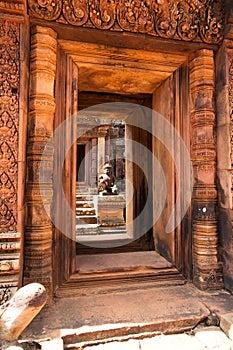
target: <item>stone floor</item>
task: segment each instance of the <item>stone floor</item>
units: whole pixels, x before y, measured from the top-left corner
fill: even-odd
[[[147,333],[161,333],[185,331],[193,328],[209,315],[210,311],[204,304],[200,298],[197,290],[191,285],[184,285],[164,287],[150,287],[146,288],[146,285],[142,285],[135,290],[124,290],[120,292],[109,292],[98,294],[82,295],[82,289],[74,297],[57,299],[53,305],[49,307],[45,307],[22,334],[22,338],[33,340],[37,340],[45,338],[55,338],[64,337],[66,342],[85,341],[98,337],[129,336],[130,334]]]
[[[61,350],[66,349],[83,350],[152,350],[175,349],[200,350],[204,349],[211,350],[233,350],[233,297],[225,291],[208,293],[199,291],[191,284],[177,286],[161,287],[150,287],[119,292],[84,295],[80,294],[73,297],[57,299],[53,305],[44,308],[22,334],[21,341],[35,341],[41,344],[43,350]],[[212,324],[218,324],[218,327],[213,327]]]

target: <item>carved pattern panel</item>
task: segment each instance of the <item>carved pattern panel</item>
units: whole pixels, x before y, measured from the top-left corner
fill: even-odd
[[[10,11],[12,15],[12,13],[16,13],[22,14],[22,13],[25,9],[25,0],[0,0],[0,8],[2,12],[6,12]]]
[[[222,39],[223,19],[223,0],[153,0],[149,1],[145,0],[46,0],[28,0],[29,12],[31,16],[42,19],[61,22],[77,26],[90,27],[105,30],[126,31],[138,33],[144,33],[165,38],[170,38],[179,40],[212,43],[217,43]]]
[[[0,126],[1,130],[0,141],[0,191],[1,195],[0,200],[0,232],[17,231],[17,219],[16,206],[17,200],[16,196],[17,178],[17,163],[18,141],[19,106],[19,24],[1,20],[0,25],[0,110]]]
[[[20,74],[19,70],[20,54],[20,24],[5,20],[0,20],[0,250],[1,254],[0,267],[0,304],[6,302],[12,295],[17,288],[19,277],[20,233],[17,233],[17,197],[18,165],[18,140],[19,118],[19,86]]]

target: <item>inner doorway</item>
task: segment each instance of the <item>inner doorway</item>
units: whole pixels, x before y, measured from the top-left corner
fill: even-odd
[[[88,171],[85,184],[79,182],[76,186],[76,223],[77,255],[90,254],[108,254],[145,251],[154,251],[153,234],[152,227],[138,238],[136,236],[136,229],[131,229],[134,218],[140,215],[147,201],[150,201],[144,222],[153,216],[153,207],[152,198],[148,192],[152,184],[152,173],[148,178],[135,162],[127,160],[126,153],[130,153],[130,159],[138,157],[133,149],[128,149],[127,142],[129,138],[143,146],[150,154],[152,150],[152,135],[147,131],[127,124],[127,115],[130,111],[121,112],[124,121],[119,117],[120,112],[110,111],[105,116],[101,116],[101,125],[96,126],[96,119],[97,111],[94,106],[103,105],[104,110],[109,107],[108,103],[121,103],[126,105],[128,109],[132,106],[138,106],[151,107],[152,99],[150,94],[141,94],[130,96],[110,93],[83,92],[79,94],[79,111],[92,107],[92,114],[88,111],[89,118],[88,120],[89,130],[77,139],[77,143],[86,142],[85,160],[80,152],[77,156],[77,165],[81,158]],[[106,193],[101,188],[101,176],[106,166],[111,168],[111,175],[114,179],[113,188],[117,193]],[[146,168],[151,172],[151,160],[148,156]],[[117,105],[120,110],[123,105]],[[80,128],[84,127],[81,123]]]
[[[76,182],[79,183],[81,182],[85,182],[85,151],[86,147],[85,144],[77,144],[77,158],[76,175]]]

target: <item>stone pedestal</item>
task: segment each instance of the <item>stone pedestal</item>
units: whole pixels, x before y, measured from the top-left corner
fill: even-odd
[[[100,226],[105,227],[125,226],[124,213],[124,208],[126,203],[124,197],[120,195],[109,195],[105,196],[100,195],[98,198],[98,219]]]

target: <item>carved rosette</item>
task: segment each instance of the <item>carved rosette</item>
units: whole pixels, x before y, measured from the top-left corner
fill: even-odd
[[[32,28],[31,43],[30,87],[30,98],[28,128],[27,155],[28,174],[26,195],[27,205],[27,221],[25,233],[25,252],[24,282],[29,283],[33,281],[38,280],[51,290],[52,276],[52,223],[46,212],[50,213],[50,208],[52,201],[52,184],[51,179],[53,167],[53,146],[49,145],[46,159],[41,160],[43,152],[53,132],[53,124],[55,109],[54,90],[54,86],[56,70],[56,56],[57,46],[56,33],[51,29],[44,27],[37,26]],[[40,167],[41,165],[44,175],[42,183],[39,178]],[[46,202],[45,207],[41,197],[41,190],[46,198]]]
[[[60,16],[62,7],[62,3],[61,1],[53,0],[37,0],[35,1],[29,1],[30,10],[31,10],[36,18],[42,18],[46,20],[56,20]]]
[[[190,64],[191,107],[192,142],[191,149],[191,153],[194,171],[194,187],[192,209],[193,207],[193,278],[195,283],[202,289],[219,289],[222,285],[222,275],[221,266],[218,260],[218,233],[216,213],[217,193],[215,182],[216,172],[216,147],[215,130],[214,89],[214,59],[212,50],[202,50],[197,52]]]
[[[153,0],[149,1],[145,0],[28,0],[28,4],[31,16],[47,20],[59,21],[78,26],[90,27],[105,30],[117,30],[144,33],[165,38],[170,38],[179,40],[212,43],[217,43],[221,41],[224,18],[223,9],[223,0]]]

